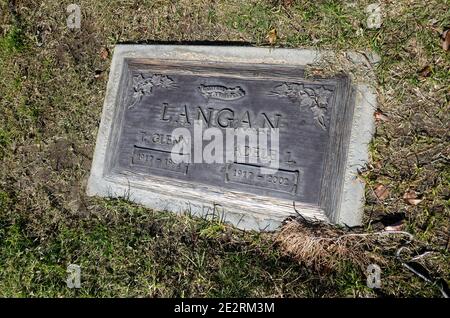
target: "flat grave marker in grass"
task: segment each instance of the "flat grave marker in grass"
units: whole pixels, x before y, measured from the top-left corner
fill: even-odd
[[[113,197],[123,197],[154,209],[205,216],[216,216],[243,229],[273,230],[284,220],[299,213],[305,217],[355,226],[361,222],[364,187],[356,172],[367,160],[367,146],[373,131],[373,112],[376,102],[375,93],[366,85],[353,83],[349,75],[344,73],[325,78],[306,76],[306,67],[320,59],[321,53],[309,50],[278,49],[238,47],[140,45],[119,45],[115,49],[88,188],[88,194]]]

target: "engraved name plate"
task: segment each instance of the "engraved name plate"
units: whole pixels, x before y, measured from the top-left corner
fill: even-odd
[[[210,60],[190,54],[193,47],[187,47],[184,55],[167,45],[162,48],[171,55],[169,59],[158,55],[158,46],[135,52],[128,46],[116,47],[90,181],[87,193],[113,197],[122,196],[153,208],[204,215],[218,215],[242,228],[271,229],[288,216],[300,213],[306,217],[337,222],[336,218],[342,198],[356,94],[347,75],[340,75],[329,78],[305,77],[305,66],[276,63],[256,63],[250,58],[246,61],[220,59],[220,54],[229,53],[226,49]],[[212,139],[198,137],[199,123],[201,133],[212,128],[223,136],[220,149],[223,153],[234,152],[239,160],[234,156],[230,159],[212,163],[193,159],[194,147],[205,148]],[[226,131],[249,130],[278,131],[278,146],[273,148],[263,146],[236,142],[234,136],[232,149],[227,148]],[[181,127],[192,136],[188,149],[178,155],[187,160],[177,161],[171,156],[175,145],[188,141],[173,132]],[[263,171],[262,155],[277,159],[277,167]]]

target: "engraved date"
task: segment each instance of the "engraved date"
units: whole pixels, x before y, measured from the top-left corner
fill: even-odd
[[[261,167],[256,165],[240,163],[235,163],[227,166],[225,182],[243,184],[258,188],[270,189],[276,191],[296,194],[299,180],[300,171],[280,170],[274,170],[274,173],[266,174],[261,173]]]
[[[153,169],[169,171],[180,173],[187,174],[188,170],[188,164],[184,163],[175,163],[171,158],[171,152],[155,149],[144,148],[135,146],[132,158],[132,165],[134,165]]]

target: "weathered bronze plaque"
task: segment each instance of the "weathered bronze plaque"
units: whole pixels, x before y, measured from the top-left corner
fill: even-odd
[[[333,221],[342,196],[355,101],[355,96],[349,78],[344,75],[327,78],[306,78],[304,66],[225,61],[211,61],[185,58],[169,59],[165,58],[125,55],[112,71],[110,81],[116,82],[113,96],[107,96],[102,122],[108,121],[108,130],[99,133],[103,148],[97,152],[102,151],[102,182],[119,184],[129,192],[119,193],[110,184],[108,196],[124,196],[152,207],[180,212],[194,208],[199,214],[218,213],[226,214],[228,204],[232,215],[242,214],[245,223],[245,214],[255,214],[273,213],[284,219],[289,213],[277,212],[281,207],[302,213],[306,216]],[[259,144],[241,143],[232,135],[232,145],[227,140],[227,131],[263,131],[269,135],[267,148]],[[213,139],[201,136],[209,129],[215,133],[215,154],[223,149],[223,158],[212,162],[194,157],[195,147],[203,151]],[[106,186],[99,192],[99,180],[91,176],[90,187],[93,194],[106,194]],[[264,163],[258,159],[263,153],[278,162],[263,172]],[[178,155],[184,160],[176,161],[172,155],[175,148],[185,142],[183,150]],[[191,139],[173,133],[180,128],[189,133]],[[278,143],[270,148],[273,136],[276,131]],[[225,158],[232,151],[236,156]],[[243,224],[244,229],[256,226]],[[217,133],[224,138],[217,141]]]

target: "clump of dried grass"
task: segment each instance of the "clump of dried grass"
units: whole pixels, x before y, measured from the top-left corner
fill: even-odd
[[[365,271],[368,265],[372,263],[382,265],[387,263],[387,259],[375,251],[380,240],[386,241],[387,237],[380,232],[374,233],[350,233],[335,227],[331,225],[319,223],[300,223],[296,221],[291,221],[282,227],[276,238],[276,243],[284,253],[295,259],[304,265],[314,269],[319,272],[341,271],[345,265],[352,264],[361,270]]]

